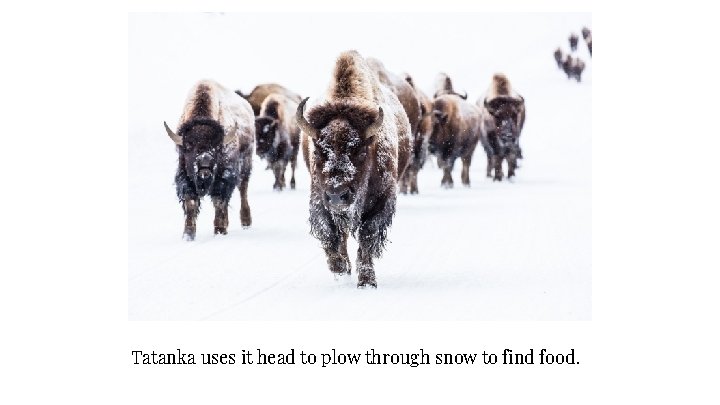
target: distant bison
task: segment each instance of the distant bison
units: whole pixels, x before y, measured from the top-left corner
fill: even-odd
[[[439,167],[443,169],[444,173],[441,183],[441,187],[452,188],[454,183],[451,174],[456,159],[460,158],[463,165],[461,175],[462,185],[470,186],[469,171],[473,153],[481,136],[481,112],[476,106],[469,103],[457,95],[442,95],[434,99],[432,107],[432,120],[433,126],[429,140],[429,152],[435,156]]]
[[[434,97],[436,98],[441,95],[456,95],[465,100],[467,99],[467,93],[463,94],[457,93],[454,89],[451,78],[446,74],[441,72],[437,75],[435,86],[435,92]]]
[[[569,42],[571,51],[574,52],[577,50],[577,46],[579,38],[577,34],[573,33],[568,37]]]
[[[359,248],[357,257],[358,287],[377,287],[373,259],[381,256],[395,211],[398,178],[402,175],[408,163],[410,151],[410,125],[403,107],[395,94],[380,82],[364,58],[357,51],[346,51],[338,56],[330,86],[323,100],[309,109],[308,118],[304,118],[305,99],[299,104],[296,117],[303,134],[303,150],[311,176],[310,213],[311,234],[320,241],[324,249],[330,271],[337,275],[350,274],[351,268],[347,251],[347,238],[350,233],[358,240]]]
[[[569,79],[575,78],[579,82],[581,81],[581,77],[583,72],[585,68],[585,63],[580,59],[571,57],[571,55],[567,55],[565,60],[562,65],[563,70],[566,74]]]
[[[557,48],[554,53],[554,58],[557,64],[558,68],[562,69],[563,67],[563,54],[561,49],[559,48]]]
[[[300,131],[294,116],[298,103],[284,95],[274,93],[266,97],[261,106],[260,114],[255,120],[256,144],[256,152],[259,157],[268,161],[268,168],[272,168],[275,178],[273,189],[281,190],[286,186],[285,179],[285,170],[289,161],[292,173],[290,183],[291,189],[295,189],[295,171],[299,146]]]
[[[247,189],[252,166],[252,160],[254,137],[254,126],[252,110],[249,104],[243,99],[214,81],[205,80],[197,83],[190,91],[176,131],[172,131],[165,122],[165,131],[177,146],[179,159],[175,181],[177,194],[185,213],[185,225],[183,237],[188,240],[194,240],[196,233],[196,218],[200,208],[200,198],[209,194],[215,207],[214,234],[226,234],[228,223],[228,203],[236,186],[240,189],[241,203],[240,215],[242,227],[251,226],[251,215],[247,197]]]
[[[297,103],[301,102],[301,97],[297,94],[278,84],[271,83],[257,85],[248,95],[244,94],[239,90],[235,90],[236,93],[247,100],[252,107],[254,115],[259,116],[262,104],[266,97],[272,94],[280,94],[284,95],[289,99]]]
[[[491,177],[491,169],[495,169],[494,181],[502,181],[503,177],[502,162],[507,159],[508,165],[508,178],[514,177],[517,166],[517,159],[523,157],[519,142],[525,119],[525,107],[524,98],[513,90],[507,77],[502,74],[494,74],[491,84],[483,100],[476,103],[483,106],[483,131],[487,138],[491,153],[491,157],[486,176]]]

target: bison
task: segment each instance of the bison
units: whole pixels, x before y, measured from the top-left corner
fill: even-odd
[[[410,152],[410,125],[406,114],[396,95],[379,81],[364,58],[356,51],[345,51],[337,58],[331,82],[324,98],[313,105],[305,118],[304,109],[307,99],[301,102],[296,113],[296,119],[302,131],[303,151],[311,176],[310,211],[311,234],[319,240],[326,254],[329,270],[337,276],[350,274],[351,268],[347,251],[347,237],[351,234],[358,240],[359,246],[357,258],[358,288],[377,287],[373,259],[382,255],[395,211],[398,178],[402,175],[408,163]]]
[[[573,33],[572,32],[568,39],[569,41],[571,51],[574,52],[577,50],[577,46],[579,38],[577,34]]]
[[[372,58],[366,58],[367,61],[371,68],[378,76],[379,82],[389,88],[398,98],[409,120],[411,133],[411,142],[414,146],[417,137],[419,125],[422,118],[422,114],[420,101],[416,91],[404,78],[389,72],[379,60]],[[416,179],[414,183],[414,189],[411,183],[417,172],[412,158],[409,169],[405,171],[405,175],[399,179],[399,193],[407,194],[409,184],[412,192],[417,193]]]
[[[481,136],[481,111],[475,106],[456,95],[447,94],[435,98],[432,105],[432,129],[428,143],[428,151],[436,157],[438,166],[445,171],[440,185],[445,188],[453,188],[453,182],[451,174],[456,159],[460,158],[463,165],[461,175],[462,185],[470,186],[469,171],[473,153]]]
[[[456,92],[453,87],[452,81],[448,75],[442,72],[437,75],[435,86],[435,90],[434,99],[441,95],[456,95],[465,100],[467,99],[467,93],[462,95]]]
[[[512,89],[509,79],[503,74],[495,74],[486,95],[482,100],[478,100],[477,104],[483,108],[483,132],[487,139],[491,156],[487,170],[487,176],[491,178],[491,169],[495,170],[493,181],[502,181],[503,177],[502,162],[507,159],[508,167],[508,179],[514,177],[517,166],[517,159],[522,158],[522,153],[519,143],[520,136],[525,120],[525,107],[524,98]]]
[[[289,99],[298,104],[301,100],[301,96],[300,96],[284,87],[278,84],[270,83],[257,85],[248,95],[244,94],[239,90],[234,91],[249,102],[252,107],[255,116],[259,116],[263,101],[271,94],[280,94],[284,95]]]
[[[554,58],[557,64],[558,68],[563,69],[563,54],[561,49],[559,48],[557,48],[554,53]]]
[[[566,74],[569,79],[575,78],[579,83],[581,80],[581,76],[585,68],[585,63],[580,59],[571,57],[571,55],[567,55],[565,60],[563,63],[563,70]]]
[[[256,148],[257,156],[268,161],[268,168],[272,169],[275,177],[273,189],[281,191],[285,186],[285,173],[288,162],[291,166],[291,174],[290,185],[291,189],[295,189],[295,172],[299,147],[300,130],[294,116],[298,103],[282,94],[274,93],[266,97],[262,103],[259,116],[255,118]]]
[[[182,205],[185,215],[184,240],[194,240],[196,233],[196,218],[199,212],[201,198],[209,194],[215,208],[214,234],[227,234],[228,220],[228,204],[235,187],[239,187],[241,200],[240,219],[243,227],[249,227],[251,223],[251,213],[247,198],[247,189],[252,167],[255,129],[252,110],[248,102],[216,82],[209,80],[204,80],[197,83],[190,91],[176,131],[171,130],[164,122],[166,132],[176,145],[178,156],[178,166],[175,178],[177,196]]]
[[[432,130],[432,102],[426,94],[416,87],[411,76],[405,73],[405,79],[414,90],[420,102],[421,119],[416,131],[413,133],[412,148],[410,163],[400,184],[400,190],[403,194],[409,186],[410,194],[416,194],[419,192],[417,184],[417,175],[419,171],[424,165],[428,152],[428,143],[430,134]]]

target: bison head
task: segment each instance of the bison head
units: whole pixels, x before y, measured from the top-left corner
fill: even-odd
[[[501,147],[510,148],[514,148],[517,144],[519,136],[518,118],[524,105],[524,99],[521,97],[517,98],[509,96],[499,96],[489,101],[485,98],[484,103],[485,107],[493,119],[497,134],[497,138]]]
[[[328,209],[335,212],[346,211],[352,206],[359,189],[363,186],[364,177],[363,173],[368,173],[375,137],[383,122],[384,114],[381,107],[376,111],[343,103],[329,104],[315,108],[311,113],[309,123],[304,116],[304,108],[307,98],[299,104],[296,115],[298,125],[314,143],[313,165],[311,171],[314,183],[320,187],[323,202]]]
[[[275,139],[279,121],[278,120],[268,116],[263,116],[255,118],[256,136],[256,153],[261,158],[266,158],[272,149]]]
[[[233,130],[226,134],[224,129],[217,121],[210,119],[195,119],[182,125],[176,134],[164,123],[166,132],[173,141],[177,145],[181,163],[184,167],[187,177],[194,183],[196,191],[199,197],[206,195],[210,190],[218,174],[219,169],[218,165],[220,156],[224,145],[231,142],[236,138],[237,124]]]

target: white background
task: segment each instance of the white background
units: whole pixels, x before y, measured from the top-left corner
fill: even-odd
[[[551,323],[464,322],[398,323],[275,322],[161,323],[127,321],[127,226],[126,74],[126,14],[102,14],[86,7],[69,13],[66,3],[56,6],[47,4],[2,14],[4,112],[4,149],[10,152],[3,161],[5,225],[2,292],[3,403],[190,403],[361,402],[624,403],[716,403],[716,314],[718,202],[713,155],[719,144],[713,133],[717,65],[705,57],[714,26],[712,13],[671,8],[599,7],[593,10],[593,31],[602,38],[594,59],[593,116],[593,320],[589,322]],[[291,345],[317,351],[332,346],[361,351],[370,343],[378,349],[415,350],[419,345],[430,351],[515,347],[575,347],[582,365],[571,368],[426,369],[274,370],[139,369],[131,365],[130,349],[143,348],[227,351],[263,344],[269,350],[282,350]],[[552,6],[561,9],[580,7],[575,1]],[[42,192],[29,179],[46,179]],[[694,56],[703,63],[691,64],[682,55]],[[6,175],[22,167],[24,176]],[[76,182],[66,182],[68,174],[80,176]],[[534,9],[526,4],[509,9]]]

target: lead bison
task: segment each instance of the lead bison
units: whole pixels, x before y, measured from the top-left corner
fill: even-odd
[[[451,174],[456,159],[460,158],[463,165],[461,175],[462,185],[470,186],[469,170],[473,154],[478,142],[481,138],[481,112],[477,107],[467,102],[457,95],[441,95],[433,100],[432,111],[432,120],[433,126],[429,140],[429,153],[435,156],[439,167],[443,169],[444,174],[440,185],[445,188],[452,188],[454,183]]]
[[[285,179],[285,173],[288,162],[291,166],[291,174],[290,185],[291,189],[295,189],[295,172],[299,147],[300,130],[294,116],[298,103],[284,95],[273,93],[266,97],[262,103],[259,116],[255,118],[256,152],[259,157],[267,160],[268,168],[273,170],[275,181],[272,189],[281,190],[286,186]]]
[[[502,162],[507,159],[508,165],[508,179],[514,177],[517,166],[517,159],[523,157],[519,142],[520,135],[525,121],[525,106],[523,97],[514,91],[507,77],[503,74],[495,74],[485,97],[477,102],[478,106],[483,106],[483,131],[486,135],[490,151],[490,159],[486,175],[491,178],[491,169],[495,169],[494,181],[502,181],[503,177]]]
[[[393,92],[379,82],[363,57],[356,51],[342,52],[337,59],[331,83],[324,98],[308,110],[307,121],[303,113],[307,98],[301,102],[295,115],[303,134],[303,151],[311,176],[310,217],[311,233],[322,243],[330,271],[336,275],[350,274],[351,268],[347,251],[347,238],[350,233],[358,240],[359,246],[357,258],[358,288],[377,287],[373,259],[381,256],[395,211],[398,180],[408,163],[410,148],[410,125],[402,106]]]
[[[231,91],[211,80],[204,80],[197,83],[190,91],[176,131],[172,131],[164,122],[166,132],[177,146],[178,156],[178,167],[175,178],[176,191],[185,213],[184,240],[194,240],[196,233],[196,220],[200,207],[200,198],[209,194],[215,207],[214,234],[226,234],[228,223],[228,203],[236,186],[240,189],[241,203],[240,218],[243,227],[249,227],[251,223],[251,213],[247,198],[247,189],[252,167],[252,160],[254,136],[254,121],[251,107],[246,101]]]
[[[281,94],[298,104],[301,100],[301,97],[297,94],[278,84],[274,83],[259,84],[248,94],[244,94],[239,90],[234,91],[249,102],[252,107],[255,116],[259,116],[263,101],[271,94]]]

